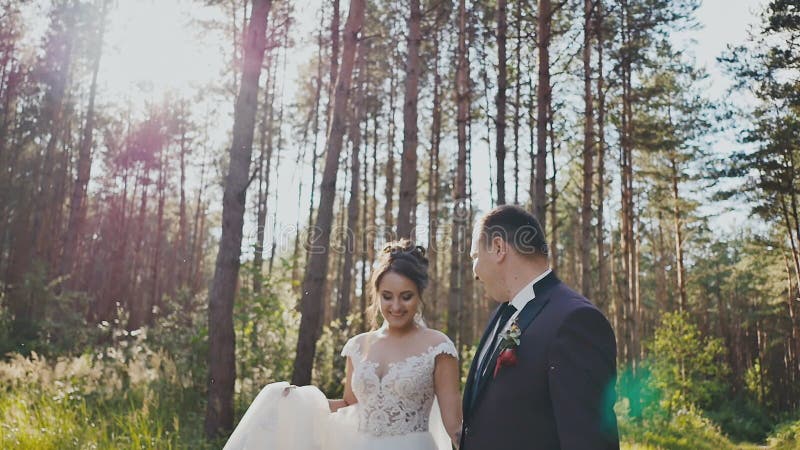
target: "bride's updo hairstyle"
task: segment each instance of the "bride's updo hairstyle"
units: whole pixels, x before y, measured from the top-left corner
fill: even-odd
[[[369,284],[372,301],[370,308],[372,312],[372,326],[375,330],[378,326],[378,319],[380,315],[380,298],[378,291],[381,280],[386,273],[393,272],[403,276],[412,281],[416,286],[422,307],[419,311],[425,308],[422,299],[423,290],[427,287],[429,279],[428,274],[428,260],[425,255],[425,249],[421,246],[416,245],[407,238],[386,243],[379,254],[374,267]]]

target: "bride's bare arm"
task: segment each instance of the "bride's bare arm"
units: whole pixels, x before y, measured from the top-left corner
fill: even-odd
[[[458,360],[451,355],[442,353],[436,357],[436,361],[434,375],[434,386],[440,409],[443,423],[448,434],[456,447],[458,447],[462,421],[462,414],[460,392],[459,387]]]
[[[351,383],[353,368],[351,359],[348,355],[346,362],[346,372],[344,392],[342,399],[329,399],[328,401],[331,412],[336,412],[338,409],[357,403],[357,400],[351,388]]]

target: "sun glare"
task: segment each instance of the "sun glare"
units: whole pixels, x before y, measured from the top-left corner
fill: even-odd
[[[104,54],[99,78],[112,98],[138,92],[156,96],[168,91],[188,93],[200,86],[220,77],[225,63],[224,43],[218,32],[203,30],[197,22],[220,12],[196,2],[181,0],[158,1],[148,0],[123,0],[110,14]]]

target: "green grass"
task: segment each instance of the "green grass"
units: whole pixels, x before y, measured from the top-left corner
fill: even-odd
[[[203,392],[181,376],[171,359],[163,353],[151,351],[144,346],[137,346],[126,353],[112,352],[94,356],[62,357],[50,362],[35,354],[28,358],[16,354],[0,362],[0,449],[7,449],[212,449],[221,448],[223,443],[206,441],[203,436],[203,416],[205,401]]]
[[[0,449],[152,449],[206,449],[221,448],[221,442],[208,442],[203,438],[202,421],[203,402],[196,393],[181,389],[168,390],[158,386],[158,389],[138,388],[111,399],[89,398],[60,399],[34,390],[15,390],[0,396]]]

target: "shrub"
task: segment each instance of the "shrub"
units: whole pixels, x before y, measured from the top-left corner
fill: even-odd
[[[769,448],[773,450],[791,450],[800,448],[800,420],[796,420],[794,421],[786,422],[778,426],[768,439]]]
[[[694,408],[680,409],[672,416],[657,416],[639,421],[631,420],[623,414],[618,416],[619,420],[620,435],[624,443],[623,447],[643,449],[698,450],[723,450],[736,448],[724,435],[716,425]]]

